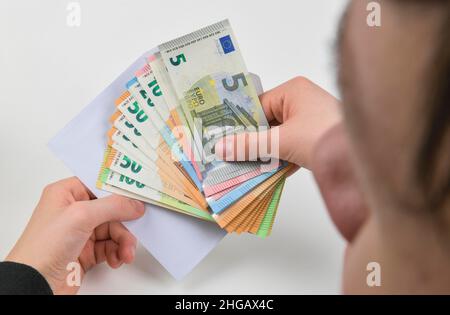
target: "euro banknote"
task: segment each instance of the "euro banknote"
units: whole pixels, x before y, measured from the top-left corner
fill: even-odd
[[[97,188],[160,206],[179,213],[215,223],[229,233],[251,233],[264,238],[271,233],[287,174],[292,166],[282,160],[269,169],[261,161],[239,162],[227,162],[216,160],[213,148],[216,140],[230,134],[268,127],[253,81],[245,65],[234,34],[229,22],[225,20],[158,46],[158,50],[147,59],[128,81],[114,105],[116,110],[108,117],[111,127],[107,134],[107,145],[98,176]]]
[[[194,135],[196,147],[201,150],[203,162],[206,168],[203,184],[205,188],[210,186],[215,185],[251,172],[256,173],[260,168],[260,164],[256,162],[250,162],[235,164],[216,160],[213,148],[217,139],[232,133],[242,132],[249,128],[255,129],[269,126],[255,89],[242,57],[235,37],[228,21],[226,20],[165,43],[159,46],[161,57],[166,67],[171,84],[191,131]],[[223,189],[230,187],[222,184]]]

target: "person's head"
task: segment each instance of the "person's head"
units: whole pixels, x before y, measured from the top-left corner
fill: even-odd
[[[411,266],[424,269],[412,276],[405,266],[397,266],[406,276],[411,275],[411,284],[430,280],[428,270],[413,250],[414,246],[421,249],[420,241],[428,242],[428,250],[437,250],[450,261],[450,245],[439,243],[442,238],[450,239],[450,1],[440,0],[394,0],[374,1],[356,0],[351,2],[342,20],[338,46],[339,78],[342,93],[345,122],[350,140],[358,177],[372,212],[370,222],[363,230],[355,247],[350,249],[347,273],[351,274],[353,266],[364,263],[362,257],[382,260],[386,255],[399,262],[409,256]],[[370,2],[379,3],[381,8],[381,26],[370,26],[366,19],[371,12],[366,9]],[[370,242],[373,247],[385,246],[390,242],[391,249],[379,248],[368,250]],[[377,237],[381,237],[383,241],[372,242]],[[436,272],[441,264],[436,263]],[[408,280],[402,284],[407,288]],[[348,289],[353,286],[347,281]]]

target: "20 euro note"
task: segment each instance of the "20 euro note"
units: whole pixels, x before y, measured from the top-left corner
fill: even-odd
[[[245,65],[229,22],[225,20],[159,46],[161,56],[166,68],[177,99],[182,108],[188,124],[193,134],[197,149],[201,148],[202,158],[206,167],[203,184],[204,188],[215,185],[222,190],[237,184],[228,180],[250,173],[254,176],[261,174],[260,163],[256,162],[228,163],[220,161],[216,161],[213,149],[216,140],[228,134],[240,132],[250,128],[269,127],[254,86]],[[217,185],[228,181],[228,184]],[[218,192],[219,188],[213,191]]]

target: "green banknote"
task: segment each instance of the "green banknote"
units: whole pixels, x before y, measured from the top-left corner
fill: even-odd
[[[165,64],[176,95],[182,108],[190,128],[194,134],[194,138],[198,147],[202,147],[202,158],[206,168],[203,185],[217,185],[231,179],[253,172],[255,177],[261,173],[255,172],[260,167],[260,163],[254,162],[238,163],[227,163],[215,160],[213,147],[216,141],[225,135],[250,129],[254,130],[260,127],[269,127],[252,80],[247,70],[229,22],[225,20],[174,40],[170,41],[159,46],[160,53]],[[229,188],[224,184],[223,189]]]

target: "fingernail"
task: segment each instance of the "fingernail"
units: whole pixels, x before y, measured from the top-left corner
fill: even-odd
[[[234,141],[232,137],[225,137],[221,139],[215,144],[215,154],[219,159],[224,160],[232,160],[234,156]]]
[[[136,254],[136,246],[133,246],[131,249],[131,255],[132,259],[134,259]]]
[[[133,204],[137,212],[142,213],[144,212],[145,208],[145,206],[143,202],[137,200],[131,199],[131,201]]]

